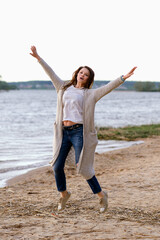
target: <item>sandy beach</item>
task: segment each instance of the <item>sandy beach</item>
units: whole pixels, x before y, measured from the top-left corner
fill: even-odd
[[[129,239],[160,239],[160,206],[159,202],[160,188],[160,137],[152,137],[144,140],[143,144],[133,146],[128,148],[95,155],[95,163],[96,175],[103,189],[108,191],[109,199],[109,207],[107,212],[103,214],[99,214],[99,201],[97,196],[93,195],[85,180],[81,176],[77,175],[75,169],[66,167],[67,183],[68,189],[72,194],[70,199],[67,204],[66,209],[61,212],[57,212],[57,203],[59,199],[51,166],[36,169],[9,181],[7,187],[0,189],[0,239],[3,240],[21,239],[25,240],[40,239],[53,239],[57,240],[64,239],[117,239]]]

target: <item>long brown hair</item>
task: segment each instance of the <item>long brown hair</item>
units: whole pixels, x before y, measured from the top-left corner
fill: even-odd
[[[85,88],[89,88],[88,89],[92,87],[94,80],[94,74],[95,76],[94,72],[90,67],[86,66],[82,66],[80,67],[74,72],[72,76],[72,80],[71,80],[66,84],[65,84],[64,88],[65,90],[72,85],[76,86],[77,82],[77,76],[79,72],[82,68],[84,68],[88,69],[90,73],[89,76],[89,77],[85,86]]]

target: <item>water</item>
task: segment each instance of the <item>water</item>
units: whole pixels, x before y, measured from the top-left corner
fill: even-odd
[[[5,185],[6,180],[35,168],[47,165],[52,157],[53,123],[55,119],[56,109],[56,91],[52,90],[21,90],[19,91],[0,92],[0,187],[6,186]],[[95,126],[107,126],[118,127],[122,126],[147,124],[160,122],[160,112],[159,108],[160,104],[160,93],[125,92],[113,91],[98,102],[95,111]],[[100,152],[107,151],[129,146],[135,142],[128,143],[121,141],[100,141],[96,151]]]
[[[99,126],[105,126],[122,127],[130,125],[140,125],[145,124],[160,123],[160,92],[133,92],[135,91],[129,92],[130,91],[125,92],[113,91],[100,100],[97,104],[96,109],[95,123]]]

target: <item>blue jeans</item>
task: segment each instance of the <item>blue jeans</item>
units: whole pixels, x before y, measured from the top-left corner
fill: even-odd
[[[76,128],[72,129],[63,128],[63,137],[61,146],[59,154],[57,159],[53,167],[56,183],[58,191],[62,192],[66,190],[66,179],[64,170],[65,162],[65,161],[70,150],[73,145],[75,152],[75,163],[76,165],[79,161],[80,154],[83,146],[83,125],[81,125]],[[94,194],[101,192],[101,188],[96,177],[94,175],[91,179],[87,180],[88,183]]]

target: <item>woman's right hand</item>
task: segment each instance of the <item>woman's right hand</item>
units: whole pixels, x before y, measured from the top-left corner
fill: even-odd
[[[35,46],[31,46],[31,51],[33,52],[29,54],[31,55],[37,59],[39,62],[40,60],[40,56],[38,54]]]

